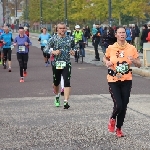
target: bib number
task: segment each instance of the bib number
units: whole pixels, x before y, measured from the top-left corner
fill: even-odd
[[[47,44],[48,43],[47,40],[43,40],[42,42],[43,44]]]
[[[127,63],[123,64],[118,64],[120,65],[116,67],[116,71],[119,73],[123,73],[123,74],[129,70],[129,67]]]
[[[65,66],[66,68],[66,62],[64,61],[56,61],[56,69],[64,69]]]
[[[19,46],[19,52],[25,52],[25,46]]]

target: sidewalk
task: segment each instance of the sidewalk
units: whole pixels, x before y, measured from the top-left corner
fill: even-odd
[[[132,95],[130,99],[131,101],[128,106],[128,109],[123,128],[122,128],[126,136],[122,138],[116,138],[115,133],[109,133],[107,129],[108,120],[112,109],[112,101],[110,95],[106,94],[101,94],[99,95],[73,95],[70,102],[71,106],[69,110],[64,110],[62,106],[58,108],[54,107],[53,103],[54,97],[35,97],[13,98],[8,98],[0,99],[1,103],[0,108],[0,115],[1,113],[0,122],[0,149],[3,150],[150,150],[149,133],[149,128],[150,118],[149,114],[150,100],[150,95]],[[61,102],[62,104],[62,97]]]
[[[99,48],[99,52],[101,61],[100,62],[96,61],[97,62],[93,61],[91,61],[95,58],[94,53],[94,47],[93,47],[91,42],[89,42],[88,47],[85,48],[86,52],[86,58],[85,56],[84,60],[86,63],[90,63],[95,65],[98,66],[102,66],[104,65],[102,61],[103,55],[103,54],[100,46]],[[145,77],[150,77],[150,67],[142,67],[144,66],[140,67],[142,68],[132,67],[131,66],[133,74],[135,74]],[[39,34],[35,33],[30,33],[30,37],[33,38],[38,38]],[[143,65],[143,54],[141,53],[139,53],[139,56],[141,60],[141,61]]]

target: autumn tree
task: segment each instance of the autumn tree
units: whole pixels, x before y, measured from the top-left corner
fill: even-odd
[[[88,21],[98,21],[102,23],[105,21],[108,21],[108,1],[106,0],[67,0],[67,8],[68,20],[72,22],[73,23],[85,23]],[[149,0],[140,0],[136,1],[130,0],[112,0],[112,18],[116,20],[118,20],[119,24],[123,24],[122,23],[123,16],[127,16],[135,18],[138,23],[140,19],[145,19],[145,14],[148,14],[150,11],[150,5],[148,5]],[[59,21],[64,21],[65,17],[65,15],[64,0],[42,0],[42,3],[43,21],[49,23],[49,22],[53,22],[55,23]],[[30,21],[35,22],[39,22],[40,20],[40,8],[41,8],[40,4],[40,0],[30,0],[29,3],[29,17]]]

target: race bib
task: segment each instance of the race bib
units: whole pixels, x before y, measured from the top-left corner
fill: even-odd
[[[56,61],[56,69],[64,69],[65,66],[66,68],[66,62],[64,61]]]
[[[123,74],[129,70],[129,67],[127,63],[123,63],[125,64],[119,64],[119,66],[116,66],[116,72],[120,73],[124,73]]]
[[[19,52],[25,52],[25,46],[19,46]]]
[[[43,44],[47,44],[47,40],[43,40],[42,42]]]

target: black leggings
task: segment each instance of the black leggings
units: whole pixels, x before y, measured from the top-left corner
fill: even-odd
[[[55,66],[51,67],[53,68],[53,82],[55,86],[58,86],[60,84],[61,78],[61,74],[63,76],[64,82],[64,87],[70,87],[70,83],[71,71],[71,63],[65,65],[67,66],[63,69],[56,69],[56,67]]]
[[[132,80],[127,80],[125,81],[110,82],[108,83],[109,85],[109,90],[114,103],[113,112],[111,118],[116,119],[117,117],[117,122],[116,127],[120,129],[123,124],[126,113],[127,107],[128,102],[129,104],[129,100],[132,84]]]
[[[17,58],[19,63],[20,69],[20,77],[23,77],[23,70],[26,71],[27,67],[28,57],[28,53],[17,53]]]
[[[43,50],[45,47],[46,46],[41,46],[41,49],[43,53],[43,56],[48,59],[50,58],[50,54],[44,53]]]
[[[12,53],[11,48],[3,48],[3,53],[4,57],[3,58],[5,63],[7,60],[7,58],[10,62],[11,60],[11,51]]]
[[[99,41],[97,41],[95,40],[93,44],[94,44],[95,55],[95,59],[100,59],[98,49]]]

